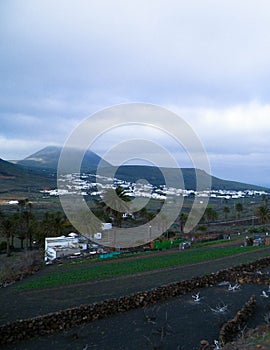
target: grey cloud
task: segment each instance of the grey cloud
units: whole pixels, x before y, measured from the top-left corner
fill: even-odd
[[[212,160],[215,171],[229,169],[229,159],[226,167],[222,161],[223,155],[232,154],[232,163],[235,154],[248,155],[242,158],[250,164],[257,164],[252,154],[264,154],[267,158],[269,121],[268,109],[262,108],[269,105],[270,77],[270,26],[269,17],[270,5],[268,1],[263,0],[258,4],[251,0],[204,1],[130,1],[80,0],[76,2],[66,0],[52,1],[16,1],[0,3],[0,44],[1,50],[0,73],[0,139],[1,155],[16,157],[15,145],[23,144],[25,155],[48,143],[62,143],[78,123],[88,116],[102,108],[124,102],[148,102],[175,108],[192,126],[202,140],[210,155],[217,154]],[[234,126],[230,119],[221,120],[224,112],[228,118],[228,109],[239,105],[246,106],[242,111],[234,112],[234,119],[241,121]],[[243,113],[252,113],[252,128],[243,129]],[[160,138],[172,153],[181,158],[179,148]],[[109,146],[114,140],[113,136],[103,144]],[[258,101],[257,109],[251,105],[251,101]],[[268,117],[265,121],[259,117],[261,113]],[[232,176],[237,175],[237,161]],[[207,110],[211,112],[212,119],[208,120]]]

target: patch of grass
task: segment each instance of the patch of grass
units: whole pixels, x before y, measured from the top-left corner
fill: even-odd
[[[106,278],[110,278],[118,276],[138,273],[176,266],[189,264],[207,260],[217,259],[218,258],[261,249],[258,247],[219,247],[215,249],[211,248],[201,248],[172,254],[157,256],[151,256],[141,259],[137,259],[126,261],[119,261],[112,263],[102,263],[87,267],[78,266],[78,268],[59,272],[48,273],[48,274],[23,283],[17,288],[25,290],[60,286]]]
[[[229,240],[221,239],[219,240],[210,241],[206,242],[198,243],[193,244],[193,247],[199,248],[200,247],[210,246],[213,245],[223,243],[229,242]]]
[[[98,256],[100,255],[93,257],[89,257],[83,258],[79,260],[75,260],[71,262],[69,261],[63,261],[63,263],[58,267],[61,268],[66,267],[71,265],[75,266],[78,265],[82,265],[92,263],[103,263],[104,261],[108,261],[107,262],[121,259],[131,257],[136,257],[150,255],[156,253],[156,251],[152,250],[154,251],[137,252],[123,253],[109,257],[103,260]]]
[[[240,237],[233,235],[231,239],[223,239],[213,240],[205,242],[198,243],[194,243],[193,246],[194,247],[199,248],[197,247],[211,246],[217,244],[227,243],[232,242],[238,242],[239,244],[243,241],[243,237]]]

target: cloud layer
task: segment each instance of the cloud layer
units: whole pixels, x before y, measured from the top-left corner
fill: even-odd
[[[7,159],[21,158],[49,144],[63,144],[70,133],[84,118],[105,107],[115,104],[135,101],[158,104],[176,112],[190,124],[203,142],[208,152],[213,173],[219,176],[261,184],[270,184],[268,177],[270,115],[270,23],[269,19],[270,5],[268,1],[212,1],[142,1],[78,0],[41,1],[27,0],[23,2],[16,1],[0,3],[0,45],[1,49],[0,70],[0,157]],[[181,164],[189,164],[183,152],[164,136],[158,135],[160,142],[170,149]],[[118,135],[109,135],[97,149],[101,154],[119,136],[120,130]],[[144,135],[149,135],[149,130],[143,130]],[[158,138],[154,133],[150,132],[152,138]]]

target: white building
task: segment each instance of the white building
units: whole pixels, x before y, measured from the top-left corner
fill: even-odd
[[[80,254],[82,250],[87,250],[88,246],[87,242],[81,242],[78,235],[75,233],[70,233],[68,237],[64,236],[56,237],[49,237],[45,238],[45,261],[52,260],[63,257],[71,255],[78,255]]]

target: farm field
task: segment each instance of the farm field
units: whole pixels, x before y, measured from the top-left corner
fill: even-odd
[[[65,265],[61,266],[56,265],[50,266],[40,271],[36,274],[24,280],[9,286],[10,287],[0,289],[0,293],[2,304],[1,309],[0,324],[26,318],[33,317],[44,314],[83,304],[89,304],[111,298],[130,294],[142,290],[146,290],[172,282],[183,280],[213,272],[247,262],[253,261],[270,254],[270,247],[250,250],[235,255],[222,257],[216,259],[190,263],[179,265],[163,267],[163,269],[159,269],[112,277],[103,278],[66,285],[33,289],[23,289],[24,284],[36,281],[40,278],[48,276],[52,273],[57,273],[80,270],[81,268],[80,264]],[[9,349],[35,349],[35,347],[41,349],[45,348],[57,341],[57,349],[65,348],[64,344],[75,331],[70,330],[70,332],[63,334],[56,334],[50,338],[42,338],[34,340],[25,344],[15,344]],[[78,331],[80,335],[85,330],[87,334],[80,338],[84,343],[86,335],[94,332],[98,338],[99,326],[89,324]],[[105,320],[101,320],[99,324],[105,322],[103,327],[107,328],[106,334],[110,334],[110,328],[114,333],[115,318]],[[108,267],[116,266],[118,263],[129,265],[132,259],[121,260],[103,263]],[[82,349],[88,342],[84,344],[80,341],[73,343],[75,349]],[[150,343],[146,341],[144,337],[141,337],[144,342],[141,348],[152,349]],[[105,345],[97,345],[96,348],[92,342],[93,349],[107,348]],[[128,321],[120,319],[121,330]],[[112,349],[126,348],[119,345],[110,345]],[[128,320],[132,319],[133,313],[128,312],[126,316]],[[197,319],[197,314],[190,313],[190,317]],[[83,268],[91,269],[90,263]],[[185,254],[189,255],[193,251],[186,251]],[[163,254],[167,259],[170,254]],[[91,327],[97,327],[95,332]],[[164,311],[160,315],[164,318]],[[142,309],[139,314],[141,319]],[[177,253],[183,256],[183,252]],[[245,302],[242,298],[240,302]],[[150,337],[148,333],[145,337]],[[178,337],[174,340],[178,342]]]
[[[218,339],[220,329],[223,323],[233,318],[237,312],[252,295],[256,296],[257,312],[247,326],[248,330],[264,322],[264,317],[270,305],[269,300],[261,297],[262,286],[247,284],[243,284],[240,289],[234,292],[229,291],[227,285],[215,285],[209,288],[204,288],[199,291],[201,298],[200,302],[194,302],[191,293],[149,306],[124,313],[67,330],[63,332],[30,340],[19,344],[13,344],[6,346],[6,350],[25,350],[46,349],[50,347],[61,350],[70,349],[76,350],[86,349],[119,350],[156,349],[197,350],[202,339],[206,339],[213,346],[214,340]],[[219,306],[225,307],[225,312],[216,312]]]
[[[202,300],[198,305],[194,303],[191,295],[186,295],[160,303],[157,308],[139,309],[115,316],[63,332],[17,344],[11,344],[5,348],[12,350],[19,349],[45,349],[52,347],[59,349],[82,349],[86,347],[93,349],[152,349],[156,346],[162,345],[161,349],[197,349],[199,340],[205,337],[211,344],[216,337],[219,327],[226,319],[230,319],[250,296],[255,294],[259,303],[258,313],[249,327],[253,327],[263,322],[263,316],[269,305],[268,300],[259,297],[263,286],[245,285],[235,293],[228,293],[226,286],[215,286],[201,290]],[[137,291],[150,289],[165,284],[190,278],[217,271],[221,269],[256,260],[270,254],[270,247],[255,249],[248,249],[239,254],[221,257],[198,262],[186,261],[185,265],[167,266],[162,269],[138,272],[133,274],[103,278],[65,285],[32,289],[20,288],[29,283],[59,270],[59,274],[70,271],[75,272],[82,268],[81,264],[65,264],[61,266],[54,265],[40,271],[35,275],[5,288],[0,289],[1,300],[10,300],[10,303],[4,303],[1,308],[0,324],[18,319],[27,318],[83,304],[87,304],[106,299],[130,294]],[[228,304],[228,313],[217,315],[210,309],[221,303]],[[111,267],[120,263],[130,264],[132,259],[122,260],[94,265]],[[162,343],[158,329],[167,322],[169,329]],[[145,316],[147,312],[156,314],[157,322],[153,324],[146,321]],[[192,256],[192,251],[177,253],[182,256],[186,254]],[[203,249],[206,253],[209,248],[201,248],[196,250],[199,252]],[[130,333],[129,340],[124,336]],[[161,261],[159,255],[156,261]],[[165,258],[171,254],[164,254]]]
[[[41,288],[54,287],[95,280],[145,272],[155,270],[190,264],[196,263],[207,260],[212,260],[224,257],[262,249],[261,247],[254,247],[227,246],[223,247],[216,247],[192,249],[181,252],[171,253],[154,256],[145,256],[141,258],[127,260],[128,262],[124,259],[110,263],[102,262],[91,264],[85,267],[80,265],[76,265],[71,270],[68,263],[66,266],[59,266],[58,272],[48,273],[40,277],[37,277],[20,285],[18,288],[27,290]]]

